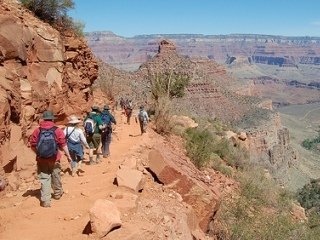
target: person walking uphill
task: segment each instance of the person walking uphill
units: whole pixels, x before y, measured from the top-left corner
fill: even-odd
[[[108,105],[106,105],[105,104],[104,109],[101,114],[101,118],[103,123],[106,127],[102,130],[101,138],[102,142],[102,153],[104,158],[108,157],[110,154],[110,149],[109,149],[112,138],[112,123],[116,125],[116,121],[114,117],[109,111],[110,109]]]
[[[144,133],[146,133],[147,125],[149,121],[149,117],[147,113],[144,109],[144,106],[140,106],[140,109],[137,115],[135,120],[137,124],[137,119],[139,120],[140,128],[141,132],[141,136]]]
[[[90,164],[93,165],[91,164],[99,163],[100,159],[100,154],[98,151],[99,146],[101,142],[101,133],[103,128],[105,127],[102,122],[100,115],[100,111],[98,107],[97,106],[93,106],[91,111],[87,117],[84,122],[84,126],[86,135],[86,139],[88,143],[90,148],[89,153]],[[96,161],[93,160],[93,154],[95,148],[96,154]]]
[[[72,115],[68,118],[70,119],[68,123],[69,125],[64,129],[64,133],[66,137],[68,149],[71,157],[72,158],[71,165],[72,175],[73,177],[76,173],[79,174],[79,172],[83,172],[82,168],[81,170],[81,165],[83,157],[84,157],[84,153],[82,144],[86,146],[85,147],[89,149],[89,146],[84,135],[83,131],[78,126],[78,125],[81,121],[77,116],[73,115]]]
[[[61,171],[61,164],[60,166],[61,154],[59,149],[62,149],[65,153],[69,162],[71,161],[71,157],[67,148],[65,136],[62,130],[56,126],[55,127],[54,121],[55,117],[51,111],[45,111],[42,117],[43,121],[40,122],[39,128],[36,128],[30,138],[31,147],[37,154],[36,158],[38,171],[38,175],[41,185],[41,200],[40,205],[43,207],[51,207],[51,186],[53,190],[53,198],[57,200],[60,199],[64,192],[63,191],[60,173]]]

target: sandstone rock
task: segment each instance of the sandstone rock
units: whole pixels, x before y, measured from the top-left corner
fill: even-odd
[[[119,169],[116,174],[117,185],[119,186],[123,186],[133,190],[137,192],[143,189],[144,181],[142,172],[141,172],[137,170],[129,169],[123,168],[125,169]]]
[[[122,224],[120,217],[120,213],[115,204],[107,200],[98,199],[90,210],[89,212],[91,227],[92,231],[98,235],[99,237],[103,237],[107,235],[111,230],[117,227],[120,227]]]
[[[292,203],[291,208],[291,213],[293,217],[293,218],[300,222],[306,222],[308,220],[305,213],[305,209],[299,205],[295,203]]]
[[[119,209],[126,211],[133,209],[135,209],[137,205],[137,202],[138,196],[134,194],[125,192],[121,192],[117,191],[119,192],[112,192],[110,195],[110,196],[113,200],[113,201]]]
[[[241,132],[238,136],[239,139],[243,141],[245,141],[247,138],[247,134],[245,132]]]
[[[137,169],[137,159],[133,158],[128,158],[124,160],[119,167],[121,169],[125,168],[130,169]]]
[[[194,128],[198,127],[198,123],[197,123],[192,119],[186,116],[181,116],[173,115],[171,120],[174,125],[178,125],[182,127],[184,129],[190,128]]]
[[[0,191],[3,191],[5,188],[7,184],[6,183],[5,179],[4,178],[0,176]]]
[[[156,175],[159,181],[166,185],[170,185],[170,187],[180,194],[184,201],[193,207],[199,222],[201,229],[205,232],[207,231],[209,223],[214,213],[218,209],[219,205],[219,200],[217,195],[208,188],[201,182],[183,173],[180,168],[174,165],[170,160],[163,157],[159,151],[155,150],[151,150],[148,157],[149,161],[149,167],[152,172]]]

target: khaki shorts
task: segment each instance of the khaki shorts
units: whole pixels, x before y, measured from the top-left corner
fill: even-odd
[[[95,133],[92,135],[87,135],[86,138],[89,145],[90,149],[97,149],[99,147],[101,140],[101,134],[99,133]]]

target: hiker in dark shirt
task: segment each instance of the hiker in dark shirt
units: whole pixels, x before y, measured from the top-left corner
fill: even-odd
[[[116,121],[114,117],[110,112],[109,110],[110,110],[108,105],[106,105],[105,104],[104,109],[101,114],[101,118],[103,123],[106,127],[102,130],[101,138],[102,144],[102,153],[104,159],[110,155],[110,149],[109,149],[112,138],[112,124],[116,124]]]
[[[126,100],[125,107],[124,105],[125,114],[127,118],[127,124],[130,125],[130,121],[132,114],[133,109],[133,105],[132,100]]]
[[[104,127],[101,119],[99,107],[95,106],[93,106],[91,111],[88,115],[84,121],[84,125],[86,136],[87,143],[88,143],[90,148],[89,153],[89,155],[90,165],[98,163],[101,161],[99,150],[99,146],[101,142],[101,134],[102,130],[105,126]],[[96,159],[95,161],[93,160],[94,150],[96,151]],[[91,127],[89,126],[92,125]]]

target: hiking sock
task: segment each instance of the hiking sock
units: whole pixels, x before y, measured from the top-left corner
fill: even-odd
[[[90,165],[93,165],[94,164],[93,157],[89,157],[90,163]]]
[[[96,161],[98,164],[101,160],[100,154],[97,154]]]

